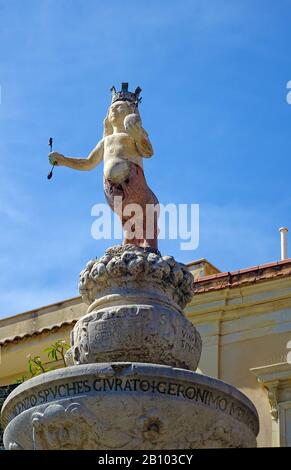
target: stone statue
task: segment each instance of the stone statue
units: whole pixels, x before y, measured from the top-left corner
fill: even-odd
[[[157,236],[158,200],[147,184],[144,174],[142,158],[150,158],[153,154],[152,146],[147,133],[142,126],[138,105],[141,100],[139,96],[141,89],[137,88],[134,93],[128,91],[128,83],[122,83],[122,90],[118,92],[112,87],[112,101],[104,122],[104,132],[103,137],[92,151],[87,158],[73,158],[67,157],[57,152],[51,152],[48,157],[51,164],[59,166],[66,166],[78,170],[91,170],[104,159],[104,192],[109,205],[120,217],[124,232],[124,244],[128,243],[143,247],[149,247],[157,250]],[[135,215],[134,224],[128,223],[132,218],[133,203],[141,208],[140,213]],[[149,206],[156,209],[151,218],[146,214]]]
[[[194,295],[194,278],[186,265],[178,262],[171,256],[164,256],[157,250],[157,220],[153,221],[154,237],[149,237],[144,221],[148,222],[148,204],[158,204],[157,199],[147,186],[142,167],[142,157],[151,157],[152,149],[148,136],[142,127],[138,109],[140,88],[128,93],[127,84],[123,84],[120,93],[113,88],[112,103],[104,123],[104,136],[87,159],[74,159],[55,153],[49,154],[50,163],[88,171],[104,158],[104,190],[110,206],[120,215],[124,230],[124,244],[107,248],[103,256],[90,260],[80,274],[79,289],[83,302],[88,304],[87,313],[78,320],[71,333],[71,347],[65,358],[67,367],[36,376],[16,387],[6,400],[1,411],[1,423],[5,429],[3,439],[5,448],[13,450],[54,450],[161,450],[232,447],[255,447],[259,428],[259,421],[256,409],[247,397],[230,385],[196,371],[200,360],[202,342],[199,332],[185,314],[184,309]],[[132,239],[128,233],[127,220],[130,214],[115,207],[115,196],[121,197],[121,208],[125,210],[127,205],[138,204],[142,207],[142,217],[136,221],[142,234]]]

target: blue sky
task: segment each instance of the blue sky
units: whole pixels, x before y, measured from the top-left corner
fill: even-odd
[[[78,274],[88,260],[101,255],[107,246],[117,242],[94,240],[91,235],[91,209],[94,204],[104,202],[101,166],[91,172],[77,172],[64,168],[56,168],[53,179],[48,183],[47,140],[54,136],[54,149],[71,156],[86,156],[102,136],[102,124],[110,99],[109,87],[128,81],[131,87],[142,86],[143,101],[140,108],[144,126],[151,138],[155,154],[144,166],[149,184],[163,203],[200,203],[200,242],[197,251],[179,251],[179,240],[162,240],[159,247],[163,254],[172,254],[183,263],[204,257],[225,272],[277,260],[280,256],[279,226],[290,225],[290,181],[291,159],[290,148],[291,106],[286,102],[287,83],[291,78],[290,55],[291,33],[291,0],[251,0],[125,0],[121,1],[73,0],[0,0],[0,83],[1,87],[0,124],[0,247],[0,316],[7,316],[77,295]]]

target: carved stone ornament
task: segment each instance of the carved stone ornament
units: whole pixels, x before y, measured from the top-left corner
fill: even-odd
[[[131,361],[161,364],[193,370],[197,369],[202,349],[202,344],[200,335],[194,326],[181,313],[159,305],[126,305],[120,306],[113,306],[95,311],[80,319],[75,326],[71,336],[71,342],[72,346],[68,353],[71,363],[78,364],[118,361]]]
[[[88,262],[85,269],[80,274],[79,288],[83,301],[89,305],[93,303],[95,299],[110,293],[134,290],[139,292],[141,298],[144,290],[148,294],[152,292],[164,296],[168,297],[182,310],[193,297],[193,276],[185,265],[176,261],[172,256],[161,256],[160,252],[155,252],[150,249],[140,248],[129,244],[124,246],[119,245],[107,249],[102,257]]]
[[[192,297],[193,277],[184,264],[176,262],[173,257],[161,255],[151,249],[145,249],[130,245],[110,247],[100,259],[90,261],[80,275],[80,292],[84,301],[90,304],[87,314],[77,322],[71,336],[71,348],[66,357],[69,364],[80,364],[119,361],[131,361],[161,364],[193,370],[197,368],[201,354],[202,344],[200,335],[192,323],[184,316],[182,308]]]
[[[91,427],[88,421],[91,417],[86,409],[78,403],[71,403],[66,408],[62,405],[57,403],[49,405],[43,412],[37,412],[33,413],[31,418],[33,434],[33,444],[34,450],[66,450],[83,449],[89,438]]]
[[[271,383],[269,384],[265,387],[267,392],[268,398],[270,405],[270,410],[271,416],[274,421],[277,421],[279,413],[278,408],[278,403],[277,399],[278,391],[278,382],[274,382],[276,383]]]

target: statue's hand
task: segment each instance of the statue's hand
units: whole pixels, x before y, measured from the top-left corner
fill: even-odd
[[[127,115],[124,120],[124,126],[129,135],[136,140],[138,140],[141,135],[141,131],[142,129],[140,119],[138,115],[134,113],[133,114]]]
[[[51,152],[48,156],[50,164],[58,166],[62,166],[65,158],[63,155],[57,152]]]

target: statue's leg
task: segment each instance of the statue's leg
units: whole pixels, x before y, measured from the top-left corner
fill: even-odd
[[[137,218],[138,226],[136,232],[142,236],[135,240],[134,244],[144,247],[150,247],[156,250],[157,248],[158,227],[159,205],[158,199],[148,186],[144,174],[143,169],[137,165],[132,164],[134,167],[134,174],[132,178],[132,186],[135,190],[134,194],[131,195],[131,199],[141,207],[142,214],[142,218]]]
[[[124,233],[124,239],[123,244],[129,243],[137,246],[146,247],[150,247],[157,250],[158,222],[158,216],[159,212],[158,207],[158,199],[147,185],[143,170],[139,165],[129,162],[130,166],[130,173],[128,178],[121,182],[117,183],[107,180],[104,176],[104,190],[105,196],[110,207],[119,217],[121,221]],[[125,214],[125,208],[130,204],[135,204],[139,206],[139,213],[135,214],[134,224],[128,227],[132,215]],[[116,199],[117,195],[122,204],[116,204]]]

